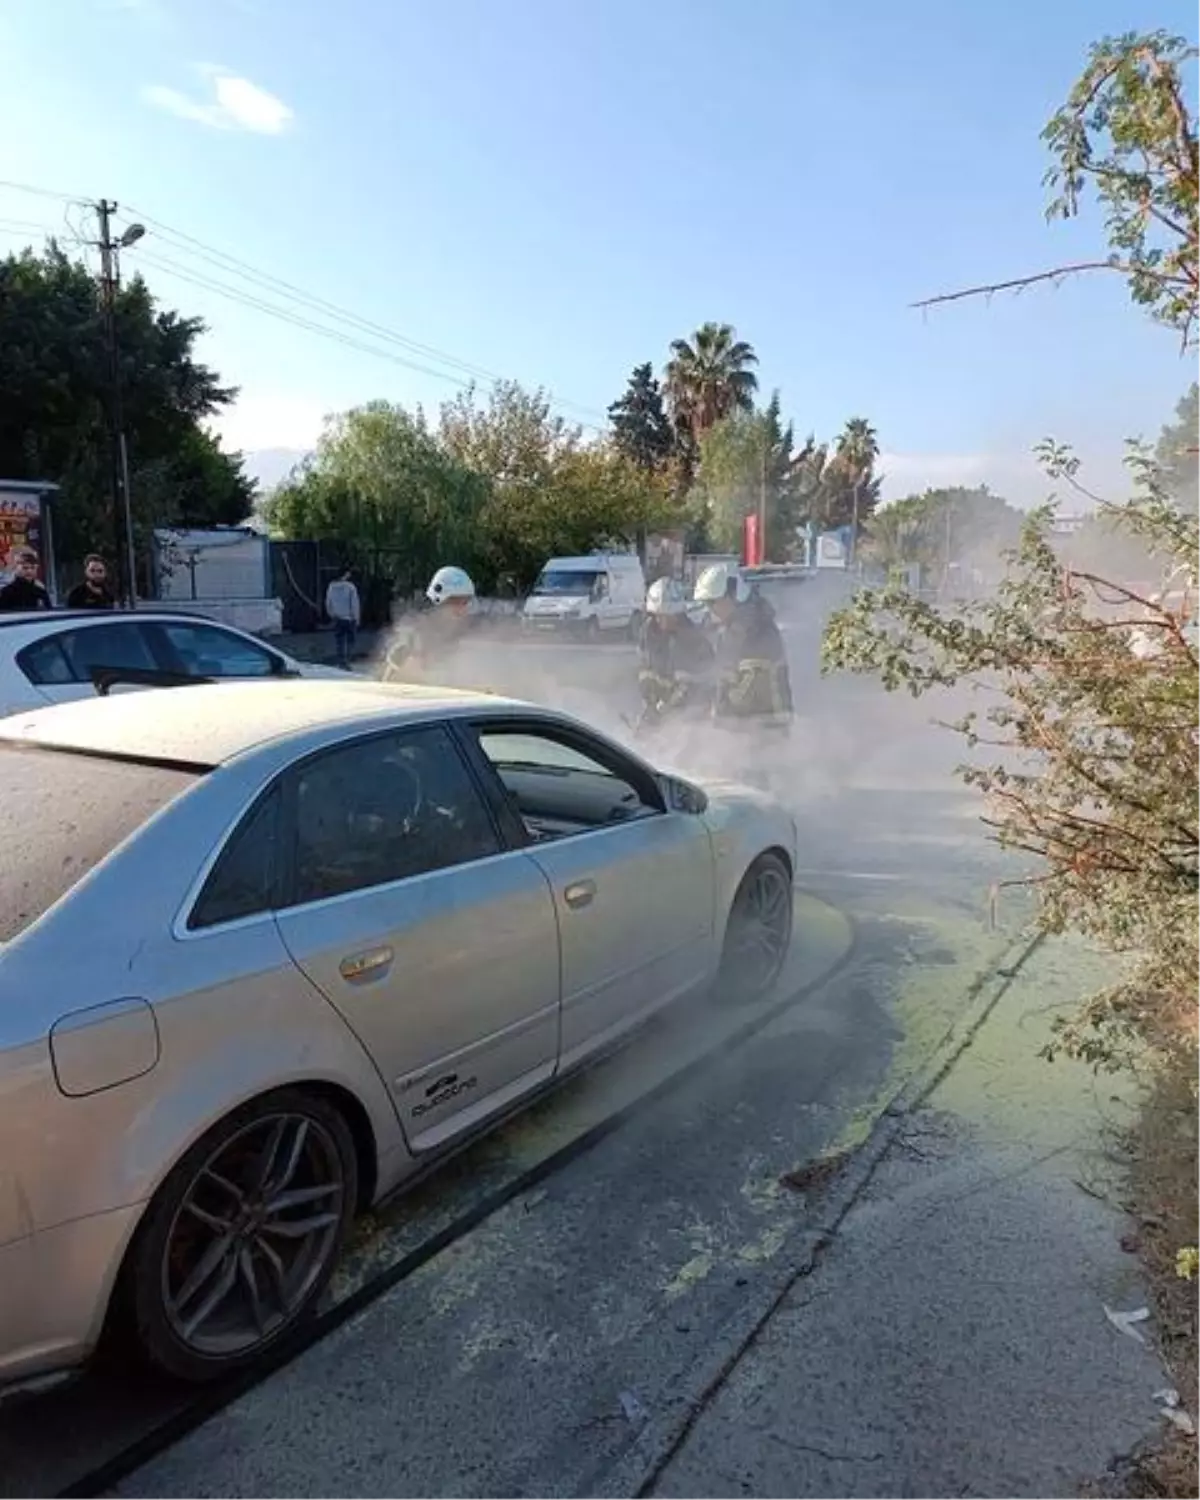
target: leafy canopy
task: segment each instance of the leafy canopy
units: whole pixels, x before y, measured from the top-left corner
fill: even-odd
[[[1001,844],[1039,857],[1033,876],[1044,930],[1076,929],[1099,939],[1129,963],[1119,981],[1059,1027],[1059,1042],[1099,1065],[1126,1061],[1133,1043],[1194,1050],[1196,1029],[1198,875],[1196,598],[1198,537],[1196,506],[1179,502],[1194,478],[1177,431],[1154,454],[1131,444],[1132,498],[1121,505],[1098,504],[1107,528],[1134,541],[1161,577],[1161,588],[1131,582],[1127,566],[1103,573],[1078,566],[1079,547],[1052,544],[1050,507],[1031,515],[994,598],[940,610],[899,587],[862,592],[829,622],[823,646],[823,668],[875,673],[887,690],[987,694],[991,708],[970,707],[957,726],[971,744],[993,747],[993,764],[960,769],[988,797],[988,820]],[[1133,298],[1156,320],[1190,338],[1196,319],[1196,132],[1181,89],[1180,65],[1195,49],[1158,33],[1103,42],[1045,136],[1057,160],[1050,177],[1062,188],[1058,212],[1074,213],[1085,182],[1092,179],[1106,204],[1112,259],[1099,263],[1125,272]],[[1048,443],[1042,451],[1052,477],[1080,490],[1078,463],[1069,450]],[[1178,413],[1183,426],[1195,414],[1194,388]]]
[[[669,480],[637,467],[610,442],[586,443],[581,430],[553,413],[547,393],[501,380],[483,397],[473,386],[442,407],[434,428],[423,413],[377,401],[330,422],[314,456],[270,499],[268,522],[281,536],[335,539],[362,564],[406,594],[422,587],[438,566],[451,562],[467,568],[486,592],[503,576],[528,585],[549,555],[586,552],[608,543],[625,543],[669,512]]]
[[[338,542],[359,565],[390,579],[406,592],[416,590],[447,559],[471,567],[478,557],[477,527],[489,493],[486,480],[452,455],[429,430],[424,414],[378,400],[330,420],[314,453],[271,498],[267,506],[267,523],[280,535]]]
[[[625,392],[608,407],[614,448],[637,468],[651,472],[660,472],[670,464],[676,453],[676,434],[667,413],[661,386],[654,376],[652,364],[646,362],[633,368]]]
[[[884,687],[920,696],[936,688],[987,695],[991,708],[970,707],[956,725],[971,746],[986,745],[996,752],[992,765],[961,767],[962,777],[985,793],[990,809],[985,819],[1002,845],[1041,857],[1033,882],[1041,897],[1041,923],[1050,932],[1073,927],[1136,959],[1128,976],[1060,1030],[1063,1042],[1092,1061],[1122,1060],[1133,1036],[1161,1039],[1161,1008],[1196,994],[1197,804],[1197,647],[1175,600],[1158,601],[1123,583],[1069,568],[1051,542],[1049,507],[1029,517],[1009,571],[991,600],[941,610],[900,587],[861,591],[829,624],[823,646],[823,668],[877,673]],[[1138,461],[1140,493],[1126,505],[1111,507],[1113,520],[1152,548],[1170,574],[1193,579],[1198,537],[1195,516],[1181,516],[1165,494],[1154,466],[1142,454]]]
[[[677,339],[672,342],[664,379],[666,395],[676,429],[689,432],[697,445],[705,432],[733,411],[752,409],[758,383],[754,368],[759,361],[750,343],[739,339],[732,325],[707,322],[698,329],[691,339]]]
[[[51,481],[62,485],[56,508],[56,535],[61,552],[75,558],[92,549],[111,554],[113,533],[109,484],[109,441],[106,420],[109,380],[99,289],[90,269],[51,243],[42,255],[28,250],[0,262],[0,477]],[[225,453],[201,425],[231,402],[237,393],[195,358],[194,346],[205,325],[158,305],[141,279],[136,277],[118,290],[115,311],[135,529],[142,544],[151,526],[235,524],[250,515],[254,493],[237,457]]]
[[[985,486],[934,488],[890,503],[876,511],[869,521],[863,553],[885,570],[919,565],[926,581],[943,585],[953,564],[990,571],[1006,551],[1018,543],[1023,515]]]

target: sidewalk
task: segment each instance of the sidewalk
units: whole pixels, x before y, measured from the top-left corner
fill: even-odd
[[[1105,1314],[1141,1308],[1146,1302],[1135,1259],[1119,1248],[1125,1220],[1110,1203],[1118,1187],[1109,1152],[1112,1130],[1128,1122],[1129,1107],[1112,1084],[1073,1064],[1038,1060],[1053,1008],[1101,980],[1101,964],[1064,943],[1044,948],[1018,978],[954,1068],[912,1115],[812,1273],[797,1280],[644,1492],[664,1496],[1073,1495],[1159,1426],[1153,1394],[1168,1383],[1150,1347],[1116,1328]]]

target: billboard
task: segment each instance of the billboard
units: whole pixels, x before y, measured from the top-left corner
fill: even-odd
[[[40,495],[27,490],[7,489],[0,481],[0,585],[12,579],[16,555],[26,549],[34,550],[39,559],[39,573],[45,575],[45,563],[42,550],[42,500]]]
[[[816,568],[832,568],[845,569],[849,562],[849,527],[845,527],[822,533],[817,537],[815,564]]]

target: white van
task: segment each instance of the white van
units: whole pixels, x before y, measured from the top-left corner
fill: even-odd
[[[523,608],[522,622],[525,629],[549,632],[567,629],[595,640],[603,633],[622,631],[637,633],[645,605],[646,583],[640,560],[636,555],[615,553],[550,559],[543,568]]]

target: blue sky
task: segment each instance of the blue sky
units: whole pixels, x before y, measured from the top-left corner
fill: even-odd
[[[1082,67],[1088,43],[1106,33],[1161,26],[1194,35],[1195,9],[1179,0],[1062,0],[997,7],[960,0],[463,0],[448,6],[384,0],[8,0],[0,17],[2,177],[85,198],[105,196],[158,222],[125,264],[139,263],[160,295],[211,324],[203,352],[243,394],[222,430],[240,448],[306,447],[326,413],[375,396],[436,406],[463,370],[396,344],[381,346],[428,368],[419,372],[284,323],[179,276],[215,279],[313,318],[282,293],[252,287],[178,239],[179,232],[460,361],[546,387],[597,422],[637,361],[663,362],[669,340],[709,318],[731,322],[759,351],[763,386],[778,386],[799,431],[831,436],[849,415],[865,415],[878,427],[892,494],[930,483],[982,480],[1024,502],[1041,492],[1027,450],[1047,432],[1074,442],[1104,486],[1117,482],[1122,436],[1157,431],[1193,374],[1173,339],[1131,307],[1119,279],[1102,277],[922,314],[907,305],[918,297],[1094,255],[1103,246],[1098,213],[1070,225],[1044,223],[1040,130]],[[26,224],[59,228],[82,217],[66,203],[0,188],[0,249],[17,248]]]

